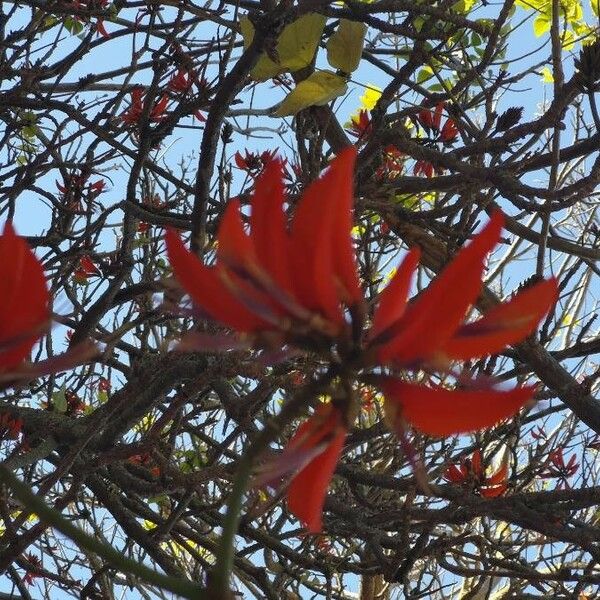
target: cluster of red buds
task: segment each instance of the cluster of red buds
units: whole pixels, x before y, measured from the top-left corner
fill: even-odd
[[[252,152],[246,149],[243,156],[238,150],[234,156],[234,161],[237,167],[245,172],[250,176],[254,178],[262,173],[267,165],[269,165],[276,158],[278,151],[278,147],[272,151],[267,150],[260,153],[256,152]]]

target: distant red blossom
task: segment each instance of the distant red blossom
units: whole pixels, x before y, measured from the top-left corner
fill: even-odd
[[[8,411],[0,414],[0,439],[5,438],[13,440],[17,439],[22,431],[23,423],[22,419],[16,416],[11,415]]]
[[[141,86],[137,86],[131,90],[131,104],[128,110],[121,116],[121,120],[128,125],[137,125],[143,113],[143,98],[146,90]],[[165,113],[169,100],[168,94],[163,94],[159,101],[155,103],[150,112],[148,119],[154,122],[162,121],[165,117]]]
[[[447,109],[445,102],[438,102],[434,109],[426,108],[422,108],[417,115],[417,119],[423,128],[429,133],[433,133],[436,141],[440,141],[446,144],[451,144],[458,136],[459,132],[458,127],[454,119],[448,117],[443,126],[441,124],[443,112]]]
[[[563,448],[559,448],[549,453],[547,469],[539,476],[543,479],[558,479],[557,489],[565,488],[570,489],[568,479],[578,471],[579,466],[575,453],[565,463],[564,452]]]
[[[28,563],[34,568],[28,569],[23,577],[23,582],[27,585],[33,585],[35,578],[42,576],[37,572],[41,568],[42,564],[41,559],[31,553],[27,553],[25,557]]]
[[[73,274],[74,279],[77,283],[84,284],[88,282],[89,277],[95,276],[99,276],[101,274],[100,271],[89,256],[85,255],[80,258],[78,266],[75,270]]]
[[[270,151],[267,150],[260,153],[256,153],[246,150],[243,156],[238,150],[234,156],[234,161],[237,167],[254,177],[262,173],[266,166],[270,163],[274,161],[278,151],[278,149]]]
[[[371,119],[368,110],[361,109],[357,115],[353,115],[350,120],[350,123],[346,125],[348,132],[353,136],[360,140],[364,140],[371,134],[372,128]]]
[[[463,381],[458,389],[409,382],[400,375],[421,370],[449,372],[452,362],[480,358],[499,352],[530,334],[557,299],[557,283],[553,278],[523,290],[474,321],[464,322],[481,291],[486,258],[499,240],[505,216],[496,210],[489,222],[412,303],[407,301],[421,252],[414,247],[399,266],[392,280],[379,296],[368,330],[365,326],[366,304],[358,275],[357,260],[352,240],[353,174],[356,152],[353,146],[341,152],[323,176],[309,185],[297,203],[290,226],[284,208],[283,164],[271,159],[255,182],[247,232],[238,199],[230,201],[220,222],[215,265],[207,266],[186,248],[173,228],[166,231],[167,250],[174,274],[199,308],[219,322],[243,334],[248,342],[271,348],[297,346],[328,357],[335,346],[335,356],[384,393],[384,408],[389,424],[403,440],[409,425],[430,436],[446,436],[487,428],[511,416],[532,398],[535,388],[530,386],[499,391],[489,380]],[[320,406],[297,430],[278,460],[260,480],[268,483],[284,473],[294,473],[287,495],[290,509],[312,533],[321,530],[321,514],[328,486],[344,444],[344,440],[357,412],[352,393]],[[381,375],[381,366],[395,371],[398,375]]]
[[[447,470],[444,477],[449,482],[466,486],[471,486],[482,496],[488,498],[496,497],[504,494],[507,489],[508,467],[507,462],[503,462],[499,469],[493,475],[487,476],[482,461],[481,451],[476,450],[470,458],[463,459],[459,465],[451,465]]]
[[[413,170],[413,174],[416,176],[422,174],[429,178],[433,177],[435,174],[435,169],[434,165],[430,162],[425,160],[418,160],[415,164]]]
[[[377,170],[375,175],[377,179],[383,179],[394,180],[401,176],[404,172],[404,168],[407,156],[393,145],[388,145],[383,149],[381,166]]]

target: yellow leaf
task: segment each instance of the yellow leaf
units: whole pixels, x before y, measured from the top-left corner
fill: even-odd
[[[294,72],[306,67],[311,64],[316,52],[326,20],[325,16],[315,13],[307,13],[285,27],[277,40],[275,51],[277,63],[263,53],[251,73],[251,77],[258,81],[264,81],[284,72]],[[248,48],[254,37],[255,27],[246,15],[240,19],[240,27],[243,38],[244,48]]]
[[[561,43],[563,50],[567,51],[572,50],[576,42],[576,38],[574,33],[570,30],[565,30],[561,37]]]
[[[367,110],[372,110],[381,96],[382,92],[380,88],[371,84],[367,84],[364,94],[360,97],[361,107]]]
[[[347,91],[346,79],[330,71],[319,71],[313,73],[306,79],[299,83],[282,102],[275,113],[276,116],[294,115],[301,110],[314,105],[323,105],[343,94]]]
[[[367,27],[364,23],[341,19],[338,27],[327,43],[327,60],[331,66],[345,73],[349,74],[356,70],[361,59],[365,36],[367,31]]]
[[[534,34],[539,37],[550,30],[551,24],[551,19],[548,15],[544,14],[539,14],[535,19],[533,23]]]
[[[542,79],[543,83],[553,83],[554,81],[553,74],[549,67],[543,67],[542,70]]]
[[[600,9],[599,11],[600,5],[600,0],[590,0],[590,5],[592,10],[596,17],[600,16]]]

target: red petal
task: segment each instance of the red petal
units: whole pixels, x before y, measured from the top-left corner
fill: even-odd
[[[165,237],[169,259],[175,275],[183,288],[190,295],[194,302],[209,313],[212,317],[238,331],[247,332],[269,328],[268,324],[250,311],[231,294],[221,281],[215,269],[206,266],[192,253],[188,251],[174,230],[168,228]]]
[[[342,288],[342,299],[349,305],[361,302],[363,298],[363,294],[358,276],[355,250],[351,235],[353,224],[354,182],[354,168],[356,157],[356,149],[353,145],[338,153],[340,154],[332,161],[331,170],[335,170],[336,187],[332,186],[332,197],[328,198],[332,205],[333,215],[331,237],[330,241],[333,246],[333,256],[335,273]]]
[[[96,30],[102,37],[106,38],[110,38],[110,35],[105,28],[104,24],[104,20],[99,18],[96,22]]]
[[[446,471],[444,475],[444,479],[453,483],[462,483],[465,479],[465,474],[455,465],[450,465]]]
[[[28,356],[34,344],[41,336],[50,316],[48,305],[49,297],[45,276],[41,265],[24,239],[16,235],[11,223],[7,222],[0,240],[0,329],[0,370],[9,369],[17,365]]]
[[[503,463],[496,473],[488,478],[486,481],[486,486],[494,486],[499,485],[503,483],[507,480],[508,476],[508,465],[505,461]]]
[[[322,416],[318,414],[312,417],[301,426],[290,442],[288,448],[298,444],[305,450],[318,443],[322,443],[324,439],[331,438],[324,451],[315,458],[295,476],[288,489],[287,496],[289,509],[305,526],[311,534],[321,532],[322,522],[322,512],[328,487],[343,449],[346,434],[340,412],[332,408],[324,423]]]
[[[510,300],[499,305],[487,312],[481,319],[461,327],[453,337],[447,341],[441,350],[449,359],[466,360],[480,357],[499,352],[509,345],[520,341],[533,332],[542,318],[558,300],[558,288],[557,281],[553,278],[537,284],[520,292]]]
[[[430,388],[412,384],[393,379],[386,379],[381,385],[386,401],[386,405],[391,404],[392,414],[396,408],[399,417],[423,433],[434,436],[446,436],[475,431],[491,427],[500,421],[516,414],[532,397],[535,391],[535,387],[524,387],[506,391],[487,390],[483,391],[454,391],[441,388]]]
[[[283,208],[284,200],[283,174],[281,161],[277,160],[268,161],[262,174],[257,177],[254,194],[251,203],[252,208],[250,221],[251,225],[251,234],[258,260],[261,265],[279,287],[293,296],[292,272],[290,265],[290,242],[287,230],[287,218]]]
[[[390,282],[379,296],[379,300],[377,308],[374,315],[373,324],[370,333],[371,340],[375,338],[395,323],[403,316],[406,306],[412,278],[419,261],[421,252],[419,248],[415,247],[406,255]]]
[[[437,104],[435,110],[432,120],[432,124],[435,129],[439,131],[440,128],[442,115],[445,104],[443,101]]]
[[[460,251],[454,259],[407,310],[402,322],[404,326],[404,330],[388,343],[379,349],[379,360],[384,363],[391,360],[403,363],[408,363],[430,359],[453,335],[481,290],[485,257],[498,242],[504,219],[502,212],[496,210],[484,229],[474,237],[471,243]]]
[[[247,162],[244,159],[239,151],[237,151],[234,155],[234,160],[236,164],[237,167],[243,170],[247,170],[248,168]]]
[[[253,242],[244,230],[244,226],[241,216],[239,200],[233,199],[228,202],[219,226],[217,237],[218,241],[217,250],[217,262],[224,263],[227,267],[240,268],[248,268],[249,265],[257,265]]]
[[[348,177],[348,153],[332,161],[330,167],[322,177],[310,184],[296,208],[291,231],[291,254],[296,296],[304,307],[312,311],[320,312],[335,324],[341,325],[343,318],[336,279],[337,253],[347,253],[334,248],[334,240],[339,240],[338,224],[335,220],[335,213],[338,190],[347,187],[348,183],[342,180]]]

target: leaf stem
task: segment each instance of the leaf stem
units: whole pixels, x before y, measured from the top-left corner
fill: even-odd
[[[227,600],[231,597],[230,588],[230,579],[234,564],[235,550],[235,538],[240,523],[243,498],[247,487],[255,460],[280,433],[284,426],[295,418],[310,404],[310,400],[316,397],[325,390],[335,375],[329,371],[318,379],[310,383],[298,391],[291,400],[284,405],[281,410],[265,427],[253,441],[244,453],[239,462],[231,493],[229,497],[223,528],[216,557],[216,564],[211,576],[209,584],[209,596],[211,600]]]

